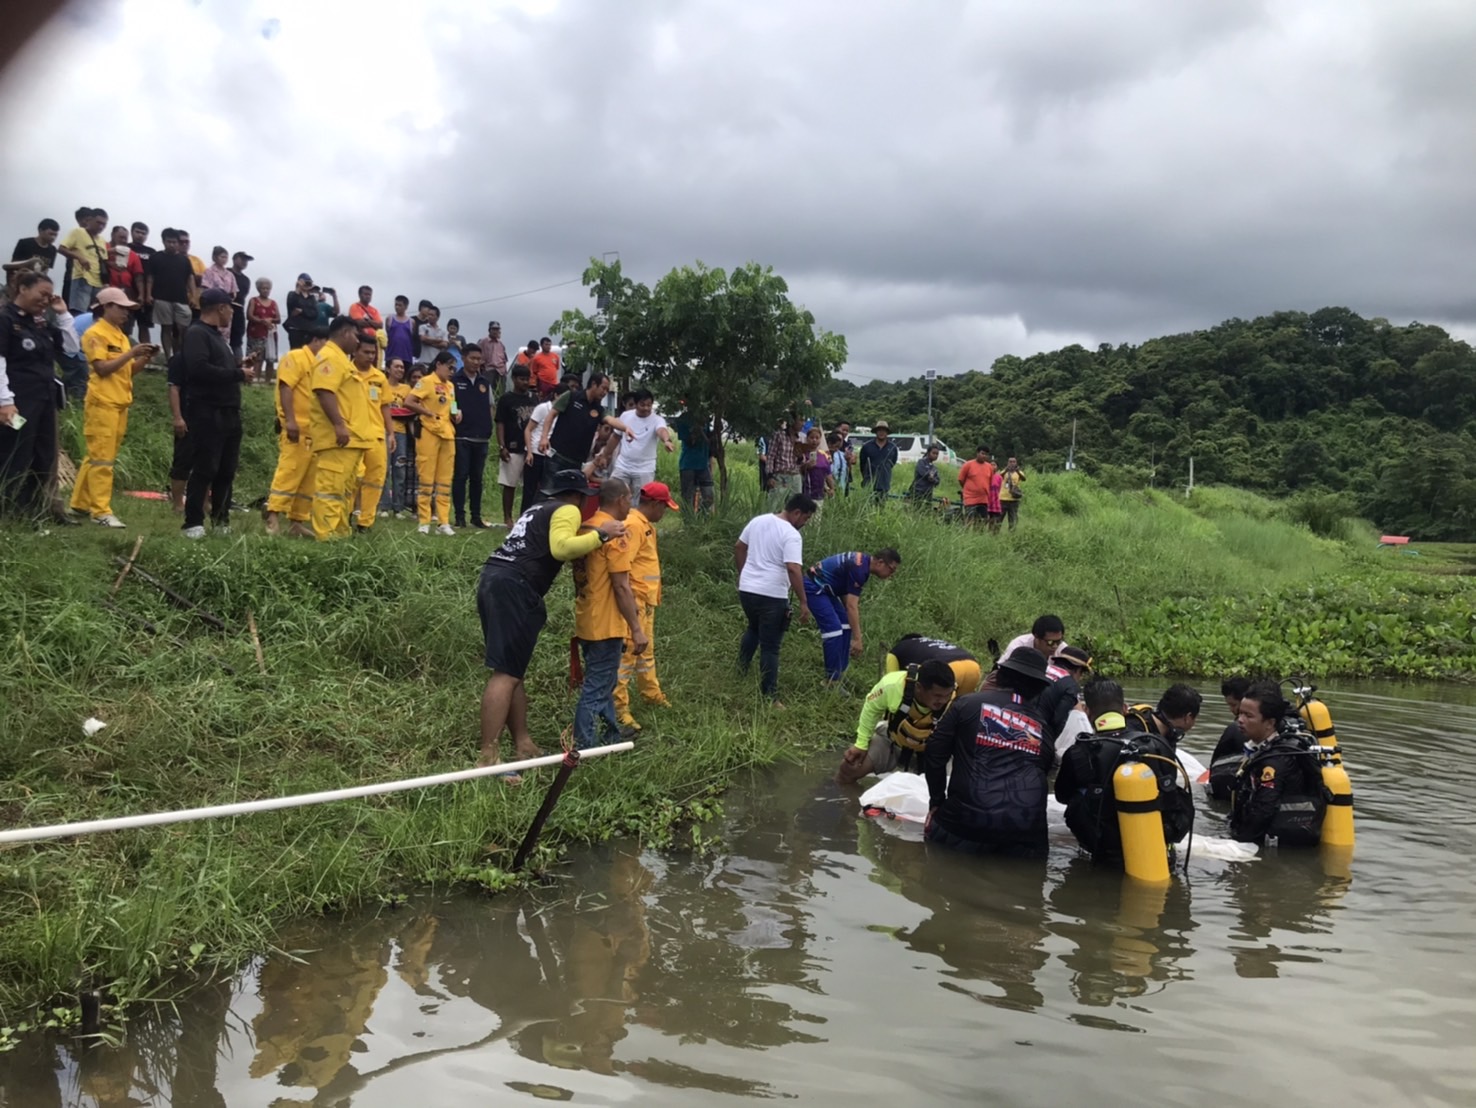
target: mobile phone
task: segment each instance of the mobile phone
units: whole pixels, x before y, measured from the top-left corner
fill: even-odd
[[[27,421],[18,411],[11,418],[9,426],[13,430],[18,432],[26,425]]]

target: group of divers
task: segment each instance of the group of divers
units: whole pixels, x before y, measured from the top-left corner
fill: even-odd
[[[928,798],[925,841],[971,853],[1044,857],[1048,848],[1047,807],[1050,794],[1064,806],[1066,825],[1093,859],[1145,880],[1168,880],[1172,848],[1193,833],[1195,783],[1178,756],[1178,742],[1195,726],[1203,703],[1199,692],[1186,684],[1173,684],[1155,704],[1126,702],[1120,683],[1093,675],[1091,654],[1065,642],[1061,618],[1045,614],[1007,647],[987,674],[973,653],[951,642],[910,633],[889,648],[883,675],[864,700],[856,735],[837,770],[836,781],[850,786],[871,775],[906,772],[925,776]],[[1228,834],[1237,842],[1288,847],[1328,846],[1351,849],[1353,838],[1352,792],[1327,708],[1309,687],[1294,687],[1290,701],[1277,680],[1231,677],[1222,681],[1221,692],[1234,720],[1225,730],[1200,781],[1213,799],[1229,801]]]

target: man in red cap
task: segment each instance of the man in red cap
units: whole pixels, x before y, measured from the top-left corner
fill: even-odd
[[[642,728],[631,715],[628,682],[634,677],[644,701],[654,706],[665,707],[670,705],[659,684],[654,655],[654,615],[661,598],[661,575],[655,527],[669,510],[680,511],[680,506],[665,483],[652,481],[639,488],[640,501],[626,518],[626,539],[631,555],[630,580],[638,608],[640,624],[649,644],[638,652],[632,639],[627,635],[614,695],[617,717],[624,732],[635,732]]]

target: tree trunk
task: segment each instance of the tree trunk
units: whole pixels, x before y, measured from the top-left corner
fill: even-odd
[[[729,478],[726,466],[726,456],[725,443],[721,436],[715,436],[717,440],[711,453],[717,464],[718,471],[719,503],[726,504],[729,484]]]

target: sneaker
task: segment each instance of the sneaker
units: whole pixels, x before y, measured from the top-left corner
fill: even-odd
[[[619,729],[619,737],[624,740],[629,740],[637,737],[641,730],[640,725],[633,721],[630,723],[621,725]]]
[[[432,532],[429,524],[420,524],[417,529],[418,533],[424,535],[428,535]]]
[[[182,529],[182,534],[186,539],[193,540],[203,540],[206,536],[206,529],[202,526],[187,527]]]
[[[441,524],[437,530],[439,534],[447,536],[454,536],[456,533],[455,529],[449,524]]]
[[[124,529],[126,525],[117,517],[111,513],[99,517],[95,517],[93,521],[98,525],[114,529]]]

